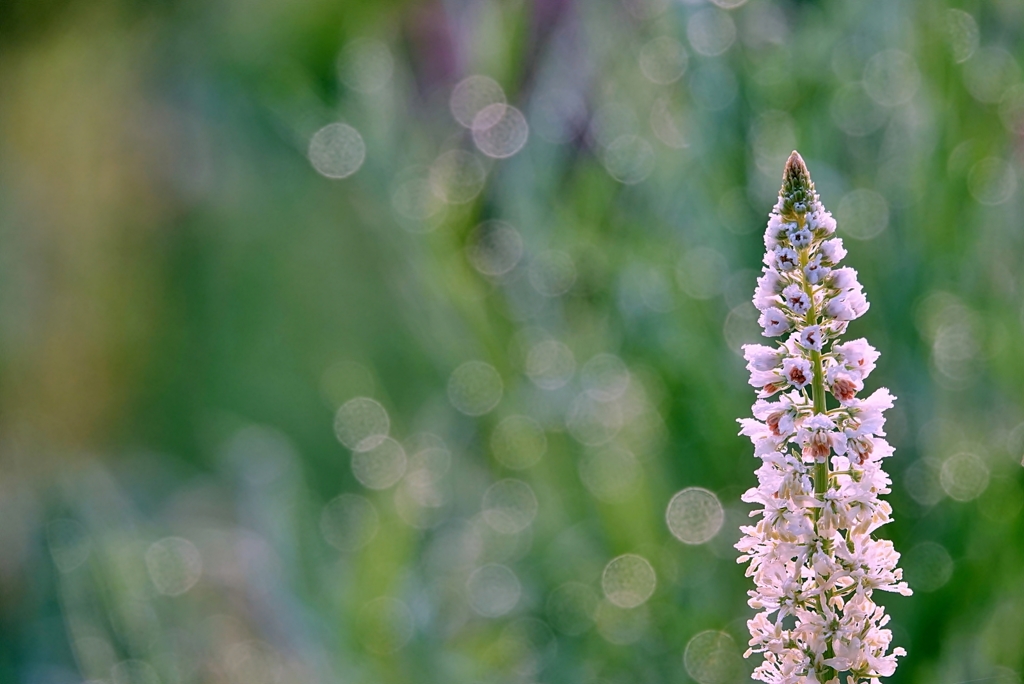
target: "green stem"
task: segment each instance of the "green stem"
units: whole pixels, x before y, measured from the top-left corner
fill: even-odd
[[[811,358],[813,375],[812,382],[812,397],[815,414],[822,414],[826,413],[824,376],[820,351],[811,351]],[[829,481],[829,470],[827,456],[826,459],[815,464],[814,480],[815,488],[815,494],[820,498],[827,492]]]
[[[821,352],[812,350],[810,354],[812,367],[812,377],[811,396],[814,414],[827,414],[827,409],[823,365]],[[814,302],[812,284],[801,274],[809,259],[810,248],[800,251],[801,280],[810,304],[805,320],[805,325],[814,325],[818,323],[818,316]],[[828,456],[823,460],[815,463],[814,474],[815,497],[822,501],[829,488],[830,478]],[[825,682],[837,677],[837,672],[831,667],[826,667],[822,673]],[[821,508],[816,508],[813,515],[816,525],[821,515]],[[835,653],[830,642],[826,651],[826,657],[830,657]],[[819,606],[822,599],[826,602],[830,600],[832,594],[828,592],[819,599]],[[802,229],[803,216],[799,220]]]
[[[812,375],[811,395],[815,414],[823,414],[827,413],[822,355],[820,351],[811,351]],[[804,291],[808,298],[810,305],[805,318],[805,325],[815,325],[818,321],[818,316],[814,302],[812,285],[803,274],[803,268],[808,264],[810,248],[801,250],[799,258],[801,270],[801,279]],[[822,462],[816,463],[814,475],[815,494],[820,498],[828,491],[829,481],[828,458]],[[803,218],[799,216],[798,221],[802,229]]]

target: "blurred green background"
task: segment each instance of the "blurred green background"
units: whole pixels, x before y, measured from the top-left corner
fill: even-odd
[[[759,339],[751,296],[763,249],[761,235],[789,151],[801,150],[873,305],[851,328],[883,352],[869,389],[885,384],[900,398],[889,419],[895,522],[882,530],[899,548],[914,597],[884,596],[897,644],[908,649],[893,682],[1019,681],[1024,662],[1024,318],[1022,272],[1023,2],[716,0],[455,0],[431,2],[295,0],[4,0],[0,19],[0,682],[35,684],[419,684],[606,684],[744,681],[755,663],[744,660],[747,580],[733,550],[756,463],[735,422],[753,403],[738,345]]]

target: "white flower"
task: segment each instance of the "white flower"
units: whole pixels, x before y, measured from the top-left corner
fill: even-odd
[[[759,388],[758,397],[762,399],[769,397],[776,393],[785,387],[787,383],[786,379],[779,369],[765,371],[751,370],[750,373],[749,384],[755,388]]]
[[[751,344],[742,345],[743,354],[748,363],[746,368],[749,370],[768,371],[776,368],[780,363],[785,353],[778,348],[768,347],[763,345]]]
[[[783,368],[782,373],[788,383],[800,390],[804,387],[812,380],[812,371],[810,363],[807,359],[796,357],[787,357],[783,362]]]
[[[758,320],[764,331],[764,335],[768,337],[774,337],[782,334],[790,329],[790,322],[784,313],[775,306],[765,308]]]
[[[789,233],[789,238],[794,247],[799,248],[803,248],[809,245],[812,241],[813,237],[810,231],[806,229],[803,229],[795,231]]]
[[[789,228],[789,224],[784,223],[781,218],[777,213],[772,213],[769,218],[764,238],[766,250],[770,250],[778,246],[780,241],[786,238]]]
[[[784,288],[782,292],[783,302],[795,313],[803,315],[809,310],[811,303],[810,299],[802,288],[797,284],[791,284]]]
[[[741,419],[740,421],[742,428],[739,434],[749,437],[754,445],[756,455],[761,456],[775,452],[779,446],[785,439],[783,436],[774,434],[765,424],[755,420],[749,419]]]
[[[821,261],[821,255],[819,254],[810,259],[802,271],[810,284],[817,284],[826,278],[829,274],[831,270],[829,266],[824,266]]]
[[[828,280],[828,284],[833,288],[843,290],[853,288],[860,289],[860,285],[857,279],[857,271],[849,266],[831,270]]]
[[[848,371],[844,368],[840,366],[833,366],[829,368],[826,377],[826,383],[834,397],[842,404],[846,405],[853,401],[857,392],[863,389],[863,381],[859,375]]]
[[[810,350],[819,351],[822,349],[822,334],[820,326],[816,325],[813,325],[803,328],[799,335],[799,344],[806,349]]]
[[[837,431],[834,422],[823,414],[816,414],[803,421],[796,435],[796,440],[802,445],[802,453],[805,459],[815,461],[821,461],[827,458],[833,448],[840,449],[845,448],[845,435]]]
[[[799,404],[802,399],[797,392],[781,395],[779,401],[771,402],[759,399],[752,408],[753,415],[759,420],[763,421],[771,433],[777,436],[792,434],[796,428],[796,420],[800,413]]]
[[[819,247],[820,253],[824,261],[834,264],[838,263],[846,256],[847,252],[843,246],[843,242],[841,238],[835,238],[823,242]]]
[[[761,310],[780,303],[777,296],[785,286],[785,282],[779,273],[774,268],[766,268],[762,276],[757,279],[758,284],[753,301],[756,307]]]
[[[799,264],[799,256],[796,251],[791,248],[785,247],[778,247],[768,254],[772,258],[768,262],[768,266],[773,266],[784,273],[793,270]]]
[[[870,306],[861,290],[847,290],[829,301],[825,308],[826,315],[841,320],[847,321],[856,319],[865,313]]]
[[[747,623],[751,636],[745,657],[757,653],[763,656],[752,677],[770,684],[839,684],[878,684],[878,677],[891,675],[904,649],[892,648],[885,610],[873,601],[873,590],[911,594],[898,566],[899,555],[890,541],[874,539],[872,532],[891,521],[892,507],[879,496],[889,493],[891,481],[880,465],[894,450],[884,438],[884,411],[893,406],[893,396],[883,387],[864,399],[856,398],[878,359],[878,352],[863,339],[843,343],[831,342],[846,332],[848,322],[868,311],[868,304],[853,268],[828,269],[847,255],[840,239],[832,238],[836,222],[821,205],[803,161],[795,152],[787,163],[783,186],[766,233],[766,265],[753,301],[763,312],[759,321],[769,338],[793,331],[780,346],[747,345],[743,348],[752,385],[759,388],[752,418],[741,419],[741,434],[750,437],[761,466],[756,470],[757,484],[740,498],[755,505],[756,524],[740,527],[744,537],[735,545],[755,585],[747,604],[757,612]],[[838,408],[827,409],[822,384],[841,402]],[[767,401],[787,386],[796,388]],[[798,270],[801,253],[807,263]],[[784,246],[787,240],[800,251]]]
[[[847,430],[847,434],[851,436],[874,435],[884,436],[884,411],[892,407],[895,399],[889,392],[888,388],[880,388],[865,399],[853,399],[847,403],[847,408],[851,417],[856,423],[856,428]]]
[[[859,338],[841,344],[833,345],[832,350],[839,362],[849,369],[858,373],[863,380],[875,369],[876,362],[881,354],[863,338]]]
[[[836,222],[831,213],[825,210],[819,203],[818,208],[808,215],[807,219],[807,223],[811,230],[822,235],[827,236],[833,234],[836,229]]]

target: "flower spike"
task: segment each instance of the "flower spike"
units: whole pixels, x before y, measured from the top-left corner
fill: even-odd
[[[890,648],[891,634],[884,608],[873,603],[874,590],[912,594],[897,566],[899,556],[890,541],[875,539],[871,533],[891,520],[891,506],[878,496],[889,493],[891,481],[880,465],[894,450],[885,440],[883,410],[891,408],[894,398],[884,387],[864,399],[859,396],[879,354],[865,339],[839,341],[850,323],[870,307],[852,268],[838,266],[846,254],[841,238],[835,238],[836,222],[820,202],[804,160],[795,150],[786,163],[779,200],[771,212],[765,234],[766,257],[753,299],[765,337],[780,338],[776,346],[744,345],[751,385],[759,392],[752,419],[741,419],[741,434],[750,438],[763,465],[757,470],[758,486],[745,492],[742,500],[761,506],[750,515],[760,517],[756,525],[741,527],[744,537],[736,546],[755,584],[747,604],[759,612],[748,623],[751,637],[746,655],[762,653],[764,660],[754,671],[754,679],[773,684],[827,684],[871,682],[893,673],[903,648]]]

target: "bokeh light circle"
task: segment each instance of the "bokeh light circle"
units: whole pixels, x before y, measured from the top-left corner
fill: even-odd
[[[1009,88],[1021,79],[1020,67],[1013,55],[1004,49],[996,47],[980,48],[963,66],[963,77],[965,86],[970,94],[980,102],[988,104],[998,103]]]
[[[735,23],[728,13],[715,7],[710,7],[694,12],[687,24],[687,36],[691,45],[695,51],[705,56],[717,56],[727,51],[735,41],[737,33]]]
[[[445,215],[446,203],[435,194],[429,180],[423,176],[406,180],[395,187],[391,197],[393,209],[403,221],[401,225],[411,232],[426,233],[435,230]]]
[[[441,154],[432,164],[429,171],[429,181],[434,194],[441,199],[451,204],[464,204],[474,199],[482,191],[486,177],[486,172],[480,160],[473,154],[464,150],[454,149]]]
[[[724,511],[718,497],[711,491],[697,487],[690,487],[676,493],[670,501],[666,511],[666,521],[671,533],[682,542],[693,545],[705,543],[718,534],[724,522]]]
[[[466,250],[467,258],[477,271],[487,276],[500,276],[512,270],[523,256],[523,239],[515,228],[506,222],[497,220],[488,220],[478,225],[468,237]]]
[[[602,574],[602,589],[608,601],[621,608],[634,608],[646,602],[653,594],[657,584],[656,574],[650,563],[644,557],[634,554],[625,554],[614,559],[607,564]]]
[[[1008,89],[1004,94],[999,105],[999,114],[1006,130],[1019,136],[1024,136],[1024,84],[1018,84]]]
[[[605,148],[602,158],[603,163],[608,173],[616,180],[624,184],[629,185],[640,183],[648,177],[654,169],[656,159],[653,148],[647,140],[637,135],[627,134],[616,138]]]
[[[197,583],[202,573],[202,560],[198,548],[189,540],[179,537],[167,537],[151,545],[146,552],[145,557],[146,568],[154,586],[159,593],[168,596],[176,596],[185,593]]]
[[[1007,202],[1016,193],[1018,182],[1016,173],[1012,165],[1003,159],[992,157],[988,157],[976,163],[970,170],[968,176],[968,187],[971,194],[979,203],[986,205],[997,205]]]
[[[913,590],[928,593],[936,591],[948,583],[952,576],[954,568],[954,563],[948,551],[941,545],[934,542],[927,541],[917,545],[903,554],[901,565],[904,569],[907,582]]]
[[[504,387],[499,373],[493,366],[481,361],[467,361],[455,369],[449,377],[447,391],[450,403],[460,412],[469,416],[478,416],[486,414],[495,408],[502,398]]]
[[[575,373],[576,364],[574,355],[567,345],[557,340],[549,339],[537,343],[530,348],[525,361],[525,372],[532,382],[541,389],[552,391],[565,386]]]
[[[407,478],[413,478],[420,482],[431,483],[439,481],[449,469],[451,464],[451,453],[441,438],[431,433],[417,433],[406,440],[405,448],[409,458],[409,465]]]
[[[369,450],[380,444],[387,436],[390,429],[390,420],[387,412],[379,402],[366,397],[357,397],[348,401],[339,408],[335,415],[334,424],[335,435],[343,445],[356,452]]]
[[[913,58],[905,52],[893,49],[880,51],[872,57],[865,66],[863,77],[864,88],[870,97],[883,106],[892,107],[904,104],[910,101],[916,93],[921,81],[921,74]]]
[[[742,672],[742,661],[734,640],[725,632],[710,630],[699,633],[689,640],[685,649],[683,661],[687,673],[700,684],[727,684],[738,680]]]
[[[596,398],[602,401],[613,401],[623,396],[630,384],[630,376],[629,371],[622,359],[613,354],[603,353],[594,356],[585,363],[581,370],[581,379],[584,389]]]
[[[616,402],[605,402],[597,399],[589,393],[584,391],[577,396],[570,406],[566,419],[566,425],[571,435],[582,444],[590,446],[597,446],[605,444],[612,440],[622,428],[624,420],[621,409]]]
[[[405,473],[408,460],[404,449],[400,443],[390,437],[386,437],[377,445],[371,449],[363,451],[353,452],[351,466],[353,474],[360,483],[369,489],[378,490],[388,489],[399,481]]]
[[[950,50],[955,62],[960,63],[967,61],[977,50],[980,40],[980,33],[977,23],[971,14],[958,9],[946,9],[946,32]]]
[[[466,128],[472,128],[477,114],[488,106],[506,103],[506,97],[502,88],[494,79],[480,75],[472,75],[462,80],[454,87],[449,102],[451,113],[458,123]]]
[[[842,234],[860,240],[868,240],[877,236],[887,228],[889,221],[889,205],[885,198],[879,193],[869,189],[863,188],[854,190],[844,195],[837,206],[836,217],[838,228]]]
[[[987,465],[979,456],[969,453],[959,453],[948,458],[943,462],[940,472],[940,482],[943,489],[951,498],[960,501],[969,501],[975,499],[983,493],[988,486],[990,479],[990,473]]]
[[[688,56],[686,50],[680,42],[669,36],[662,36],[650,40],[641,47],[639,55],[639,63],[641,71],[646,78],[656,84],[667,85],[679,80],[685,72],[688,64]]]
[[[323,176],[334,179],[342,179],[353,175],[363,164],[366,154],[366,146],[360,133],[351,126],[340,122],[330,124],[318,130],[311,138],[308,149],[308,157],[315,170]]]
[[[521,585],[515,573],[506,566],[498,564],[488,564],[476,569],[470,576],[466,586],[467,598],[472,609],[483,617],[493,618],[500,617],[512,611],[518,603],[521,595]]]
[[[544,430],[538,422],[528,416],[520,415],[513,415],[505,418],[495,427],[490,440],[491,449],[495,457],[502,465],[513,470],[524,470],[534,465],[545,455],[547,448],[547,440]]]
[[[484,521],[494,530],[503,534],[517,534],[531,525],[538,511],[538,502],[532,488],[524,481],[508,478],[495,483],[484,492],[481,508]]]
[[[320,518],[320,531],[327,543],[343,552],[355,551],[367,545],[375,536],[379,527],[379,516],[373,504],[366,498],[355,494],[345,493],[333,499],[323,507]]]
[[[902,481],[903,485],[912,498],[919,504],[923,506],[933,506],[943,499],[944,493],[940,481],[941,466],[930,459],[917,459],[904,470]]]
[[[488,157],[499,159],[511,157],[524,147],[529,137],[529,127],[525,117],[520,110],[512,106],[496,102],[480,110],[473,119],[472,128],[472,137],[477,148]]]

